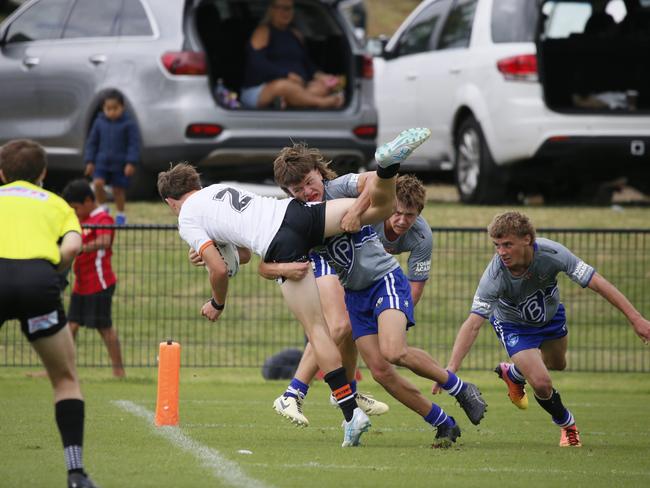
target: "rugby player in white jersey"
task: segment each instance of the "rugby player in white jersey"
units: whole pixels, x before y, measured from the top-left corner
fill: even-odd
[[[178,218],[179,234],[201,257],[208,270],[213,296],[202,306],[201,313],[211,321],[218,320],[224,309],[228,287],[228,270],[214,243],[228,243],[241,248],[248,248],[268,262],[290,262],[307,260],[309,250],[323,243],[326,238],[343,232],[341,221],[356,200],[343,199],[316,205],[309,205],[294,199],[279,200],[263,197],[230,185],[212,185],[202,189],[198,172],[189,164],[181,163],[158,175],[158,192]],[[281,287],[285,301],[301,324],[314,349],[319,367],[326,373],[325,378],[345,417],[343,447],[359,445],[360,436],[371,426],[368,417],[357,405],[346,376],[338,349],[330,336],[323,315],[313,272],[309,272],[301,280],[286,280]],[[400,163],[431,134],[428,129],[410,129],[403,132],[394,140],[380,147],[375,155],[378,164],[377,177],[369,189],[370,205],[359,217],[363,225],[382,221],[391,214],[395,193],[395,182]]]

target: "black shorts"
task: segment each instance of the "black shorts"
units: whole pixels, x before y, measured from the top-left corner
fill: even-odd
[[[325,226],[325,203],[309,204],[294,199],[290,202],[281,225],[273,239],[264,257],[264,262],[290,262],[301,261],[305,262],[309,260],[309,250],[323,243]]]
[[[22,333],[32,342],[39,338],[53,335],[63,328],[67,323],[61,298],[62,278],[53,264],[46,260],[40,259],[17,260],[0,258],[0,327],[6,320],[15,319],[20,320]]]
[[[115,285],[112,285],[106,289],[96,293],[83,295],[75,293],[72,294],[70,304],[68,311],[68,320],[89,328],[93,328],[97,329],[108,328],[112,327],[112,299],[115,289]]]

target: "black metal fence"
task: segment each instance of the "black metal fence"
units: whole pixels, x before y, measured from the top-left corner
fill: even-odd
[[[113,322],[119,334],[126,367],[155,365],[158,343],[171,337],[182,345],[182,362],[185,367],[260,367],[267,357],[287,347],[303,347],[303,331],[285,307],[278,285],[257,276],[257,257],[231,281],[226,311],[218,322],[212,324],[200,316],[200,307],[210,296],[207,272],[188,263],[187,246],[180,240],[175,226],[134,225],[117,228],[112,264],[119,278],[113,304]],[[478,281],[494,251],[484,229],[464,228],[433,228],[434,240],[431,275],[416,311],[417,326],[408,332],[409,343],[426,350],[445,365],[458,328],[467,316]],[[650,350],[642,345],[623,316],[600,296],[575,284],[562,275],[559,279],[562,299],[566,306],[569,329],[568,368],[575,371],[650,371]],[[650,315],[650,230],[608,230],[540,229],[537,234],[563,243],[616,285],[646,317]],[[40,363],[15,322],[8,322],[0,330],[0,364],[6,366],[36,366]],[[489,369],[506,356],[486,321],[476,343],[464,364],[465,369]],[[98,333],[81,328],[77,343],[79,366],[110,366],[108,355]],[[65,291],[67,303],[71,287]]]

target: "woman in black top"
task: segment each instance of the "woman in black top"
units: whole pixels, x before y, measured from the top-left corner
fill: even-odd
[[[259,108],[271,105],[279,98],[283,107],[339,108],[343,103],[342,94],[334,94],[333,90],[338,85],[338,78],[318,71],[310,59],[303,43],[303,37],[291,24],[294,14],[293,0],[272,0],[264,20],[253,33],[247,48],[246,70],[241,95],[241,103],[248,108]]]

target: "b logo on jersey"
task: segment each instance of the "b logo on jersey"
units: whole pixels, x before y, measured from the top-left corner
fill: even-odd
[[[224,188],[218,192],[213,196],[213,200],[225,200],[227,194],[230,196],[229,201],[231,207],[238,212],[244,211],[249,205],[252,200],[252,196],[240,195],[239,191],[233,188]]]
[[[525,299],[518,307],[522,316],[526,321],[534,323],[542,323],[546,320],[544,296],[543,292],[540,290],[537,291]]]

